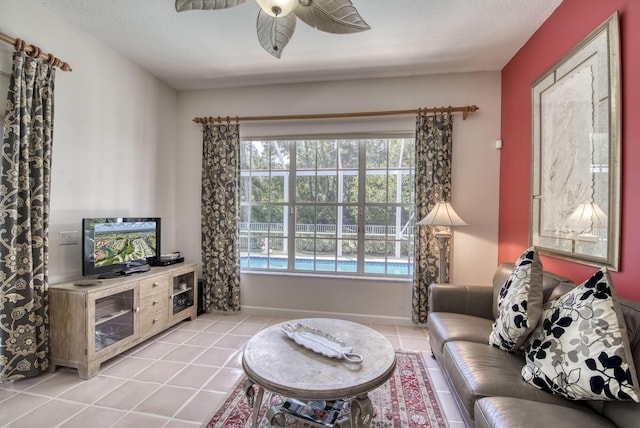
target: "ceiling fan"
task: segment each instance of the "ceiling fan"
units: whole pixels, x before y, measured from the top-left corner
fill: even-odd
[[[350,0],[256,0],[261,8],[257,20],[257,33],[259,42],[264,49],[275,57],[280,58],[283,50],[291,38],[295,30],[297,18],[314,28],[326,32],[338,34],[354,33],[370,29],[369,25],[364,21]],[[191,10],[214,10],[235,7],[245,2],[245,0],[175,0],[176,11],[181,12]]]

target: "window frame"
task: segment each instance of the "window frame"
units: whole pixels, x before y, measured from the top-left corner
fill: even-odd
[[[271,201],[271,187],[268,202],[255,202],[251,195],[251,180],[257,170],[253,170],[253,164],[249,162],[249,169],[241,169],[241,180],[249,176],[249,201],[241,199],[241,216],[244,208],[250,212],[255,207],[261,207],[269,211],[275,206],[281,206],[283,214],[282,223],[283,234],[281,238],[286,240],[287,251],[283,256],[287,260],[285,269],[270,267],[272,256],[266,247],[266,266],[242,266],[241,271],[248,273],[257,273],[262,272],[299,275],[328,276],[353,276],[365,278],[381,277],[385,279],[405,280],[413,276],[414,268],[415,210],[415,163],[414,154],[415,135],[407,132],[387,133],[334,135],[287,136],[253,137],[241,139],[241,152],[244,157],[245,144],[259,142],[268,143],[270,151],[274,142],[289,142],[289,169],[274,169],[270,153],[267,168],[263,172],[264,176],[269,178],[280,175],[289,176],[284,188],[288,190],[288,195],[283,195],[283,200],[277,202]],[[385,202],[368,202],[366,198],[367,172],[366,143],[372,140],[385,140],[386,148],[386,167],[370,168],[377,171],[384,171],[387,182],[387,193],[390,178],[398,179],[398,171],[407,171],[400,174],[409,176],[410,196],[409,201],[389,201],[389,195]],[[358,182],[358,196],[356,202],[343,202],[337,194],[334,201],[318,201],[318,195],[314,195],[314,201],[299,201],[296,186],[300,171],[305,171],[317,178],[319,171],[328,170],[328,176],[338,177],[341,171],[356,171],[344,175],[356,175]],[[316,214],[318,207],[334,207],[335,213],[336,235],[326,238],[319,238],[317,234],[317,218],[314,226],[313,241],[314,250],[310,257],[314,262],[311,270],[296,268],[297,253],[296,242],[300,239],[297,233],[297,214],[300,207],[314,207]],[[345,140],[358,140],[358,165],[356,169],[342,168],[338,164],[340,158],[336,153],[336,166],[329,168],[318,168],[316,144],[315,165],[312,169],[299,169],[297,161],[297,148],[301,141],[319,142],[334,140],[336,152],[341,149],[340,143]],[[366,243],[375,241],[366,237],[365,210],[370,207],[379,207],[387,209],[385,238],[375,240],[383,243],[385,249],[383,259],[384,272],[366,272],[365,262],[380,261],[367,258]],[[353,207],[357,208],[356,236],[352,239],[344,239],[338,231],[340,207]],[[338,264],[342,254],[337,247],[343,245],[344,240],[356,241],[356,271],[340,270]],[[404,140],[404,150],[409,149],[409,167],[390,165],[389,140]],[[334,266],[333,270],[318,269],[318,260],[323,260],[317,249],[319,239],[333,240],[335,245],[333,254]],[[389,218],[388,211],[395,209],[396,213],[406,211],[409,218],[403,228],[401,237],[389,235]],[[239,234],[247,239],[247,247],[241,247],[241,257],[252,258],[260,255],[252,251],[251,240],[260,236],[251,232],[251,220],[248,228],[243,229],[239,224]],[[406,254],[399,260],[389,256],[387,252],[390,244],[396,245],[400,253],[404,235],[406,238]],[[389,272],[390,264],[394,261],[408,264],[406,274]],[[269,238],[272,222],[270,221],[264,236]],[[317,182],[314,188],[317,193]],[[399,157],[400,164],[403,158]]]

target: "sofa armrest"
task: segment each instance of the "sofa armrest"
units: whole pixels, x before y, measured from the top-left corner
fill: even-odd
[[[494,319],[492,310],[493,304],[493,288],[489,285],[470,285],[440,284],[434,283],[429,286],[429,312],[450,312],[476,316],[492,320]]]

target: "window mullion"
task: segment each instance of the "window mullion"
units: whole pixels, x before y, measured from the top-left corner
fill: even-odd
[[[361,140],[359,145],[358,178],[358,195],[357,238],[357,272],[361,274],[364,273],[365,247],[365,213],[366,191],[366,144],[365,140]]]
[[[289,192],[288,196],[289,200],[289,205],[287,214],[289,219],[288,226],[288,258],[288,270],[294,270],[295,266],[296,242],[296,233],[295,235],[296,223],[295,215],[296,209],[296,184],[297,170],[296,153],[297,148],[294,140],[289,141],[290,164],[289,185]]]

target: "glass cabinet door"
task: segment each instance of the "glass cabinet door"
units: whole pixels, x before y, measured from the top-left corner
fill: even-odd
[[[128,337],[132,336],[134,332],[134,290],[130,289],[122,292],[101,298],[95,300],[95,353]]]
[[[174,277],[173,284],[172,314],[174,315],[180,313],[186,309],[191,308],[194,304],[195,282],[194,275],[192,272]]]

